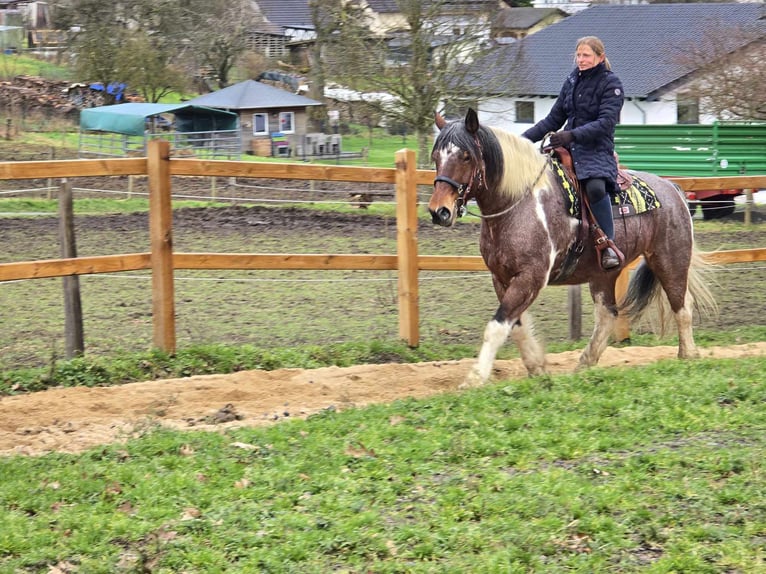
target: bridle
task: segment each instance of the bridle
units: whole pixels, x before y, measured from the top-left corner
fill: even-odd
[[[458,217],[462,217],[467,211],[467,202],[472,197],[471,190],[471,184],[474,180],[478,179],[479,186],[483,180],[481,173],[475,170],[471,178],[471,183],[459,183],[450,177],[443,175],[436,176],[434,180],[434,185],[438,182],[444,182],[451,186],[458,194],[457,205],[458,213]]]
[[[467,211],[467,203],[471,197],[475,197],[476,193],[472,193],[472,186],[475,182],[478,189],[483,184],[486,190],[486,167],[483,156],[481,143],[476,135],[474,135],[474,141],[478,150],[478,156],[480,160],[480,168],[474,168],[468,183],[460,183],[449,177],[444,175],[438,175],[434,180],[434,186],[438,182],[443,182],[448,184],[457,192],[458,196],[457,203],[458,217],[462,217],[466,213],[480,217],[489,217],[472,213]]]

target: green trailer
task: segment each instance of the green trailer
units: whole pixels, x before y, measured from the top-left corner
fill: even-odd
[[[617,125],[615,139],[615,147],[620,163],[628,168],[645,171],[668,177],[712,177],[766,174],[766,122],[717,122],[709,125],[692,124],[672,125]],[[699,205],[706,220],[731,214],[735,208],[734,198],[745,192],[741,189],[686,192],[692,214]]]

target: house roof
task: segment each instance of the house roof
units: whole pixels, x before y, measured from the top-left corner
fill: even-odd
[[[438,8],[442,11],[446,11],[450,13],[469,13],[477,11],[497,10],[499,5],[497,0],[434,0],[434,4],[438,2]],[[399,2],[396,0],[367,0],[367,4],[372,11],[379,13],[399,13],[403,12]],[[423,2],[423,7],[427,9],[430,3],[427,0]]]
[[[257,4],[263,16],[272,24],[286,28],[299,28],[314,29],[314,24],[312,19],[312,15],[308,0],[257,0]]]
[[[367,4],[372,11],[379,13],[397,13],[401,11],[396,1],[397,0],[367,0]]]
[[[214,108],[233,110],[248,109],[259,109],[301,107],[323,105],[321,102],[252,80],[246,80],[237,84],[197,97],[186,103]]]
[[[569,16],[566,12],[557,8],[545,8],[519,7],[517,8],[502,8],[497,16],[493,25],[495,27],[526,30],[541,22],[548,17],[554,15]]]
[[[574,14],[515,43],[499,48],[472,65],[478,70],[475,85],[496,85],[501,78],[519,78],[512,91],[517,94],[556,96],[573,66],[572,58],[577,40],[583,36],[596,35],[604,42],[611,67],[623,82],[624,91],[627,97],[652,98],[695,70],[680,60],[679,53],[693,43],[698,44],[715,30],[752,29],[766,39],[766,14],[763,3],[676,3],[639,5],[596,5]],[[730,34],[727,48],[733,52],[753,40],[742,34]],[[497,95],[503,86],[508,86],[513,82],[503,80],[498,89],[492,90]]]
[[[146,118],[165,113],[173,113],[176,118],[178,132],[225,130],[233,130],[237,128],[238,119],[236,114],[230,112],[193,105],[188,102],[179,104],[143,103],[127,103],[83,109],[80,116],[80,129],[84,131],[99,131],[117,133],[129,135],[143,135],[146,129]]]

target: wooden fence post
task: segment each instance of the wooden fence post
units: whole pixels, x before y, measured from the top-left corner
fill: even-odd
[[[63,276],[65,323],[65,352],[67,360],[84,354],[84,335],[79,276],[75,275]],[[59,230],[60,252],[61,257],[68,259],[77,257],[73,210],[72,183],[62,178],[59,197]]]
[[[396,178],[397,257],[398,277],[399,324],[399,334],[412,348],[419,345],[418,273],[417,214],[416,156],[414,150],[402,149],[395,153]]]
[[[581,285],[570,285],[568,288],[568,305],[569,327],[569,339],[573,341],[579,341],[582,337],[582,302]]]
[[[170,145],[168,141],[156,139],[148,142],[147,167],[149,190],[149,217],[152,277],[153,327],[153,340],[155,347],[169,353],[174,353],[176,345],[175,334],[174,286],[173,263],[171,180],[169,160],[170,154]]]

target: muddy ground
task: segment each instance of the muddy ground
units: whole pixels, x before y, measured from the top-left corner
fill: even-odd
[[[97,445],[122,440],[150,424],[182,429],[218,429],[244,425],[265,425],[318,412],[323,409],[341,409],[406,397],[420,397],[443,392],[455,392],[472,362],[467,360],[455,362],[374,365],[308,370],[247,371],[225,376],[216,375],[130,384],[119,387],[56,389],[24,396],[0,397],[0,453],[40,454],[53,451],[78,452]],[[195,238],[202,232],[208,237],[234,236],[268,230],[260,247],[272,245],[277,250],[297,235],[308,238],[311,248],[338,237],[357,237],[364,252],[364,240],[395,239],[395,223],[386,217],[336,213],[323,213],[291,207],[278,210],[251,206],[251,200],[274,195],[273,182],[259,182],[256,188],[246,188],[228,181],[216,188],[218,193],[236,197],[234,205],[218,209],[181,209],[174,212],[174,231],[178,243],[195,247]],[[6,252],[3,261],[57,257],[57,247],[48,240],[56,235],[58,222],[52,217],[0,219],[0,235],[7,242],[16,241],[17,248]],[[125,242],[110,247],[99,243],[93,249],[100,254],[125,252],[135,233],[143,237],[149,221],[145,214],[78,217],[78,226],[98,237],[98,231],[118,232]],[[440,242],[450,241],[450,253],[475,254],[477,229],[467,224],[446,231],[421,221],[417,234],[428,252],[438,253]],[[374,201],[391,200],[390,189],[353,186],[324,190],[305,182],[279,182],[282,199],[326,200],[331,191],[334,200],[348,202],[361,191],[374,191]],[[766,226],[761,224],[745,232],[737,230],[697,234],[697,241],[706,249],[766,246]],[[763,307],[754,313],[751,296],[753,283],[739,278],[727,291],[739,291],[725,309],[726,325],[749,324],[763,320]],[[609,348],[602,361],[603,366],[638,365],[676,356],[674,347]],[[704,356],[731,357],[766,354],[766,342],[726,348],[706,348]],[[498,361],[494,377],[511,380],[526,376],[518,360]],[[579,352],[550,355],[551,372],[573,371]],[[202,196],[209,194],[209,181],[186,181],[185,193]],[[481,332],[473,331],[460,336],[477,342]],[[742,219],[739,212],[729,220]],[[132,188],[138,194],[141,183]],[[83,255],[91,248],[85,243]],[[94,187],[104,182],[88,182]],[[759,212],[754,221],[764,219]],[[484,312],[482,322],[490,317]]]

